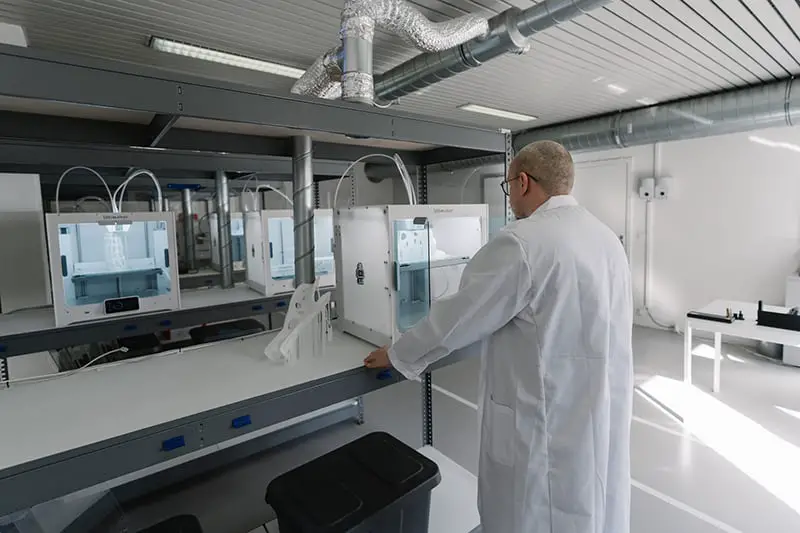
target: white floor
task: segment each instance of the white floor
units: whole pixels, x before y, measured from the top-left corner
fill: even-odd
[[[712,349],[699,338],[696,348],[695,389],[682,386],[682,338],[671,333],[637,328],[634,338],[638,388],[684,419],[684,424],[637,391],[632,430],[632,472],[633,476],[632,533],[795,533],[800,531],[800,369],[786,368],[753,356],[741,347],[725,346],[721,394],[710,395]],[[127,509],[133,531],[171,515],[183,513],[197,514],[207,533],[246,533],[273,516],[263,501],[267,485],[274,476],[362,434],[376,430],[388,430],[414,447],[421,445],[421,398],[418,383],[402,383],[366,397],[367,424],[360,427],[346,424],[280,448],[226,470],[160,494]],[[469,405],[477,400],[477,362],[470,361],[435,372],[434,383],[446,392],[435,392],[434,406],[435,447],[467,469],[477,472],[477,412]]]

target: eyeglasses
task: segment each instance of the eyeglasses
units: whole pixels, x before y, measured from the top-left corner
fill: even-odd
[[[516,177],[508,180],[503,180],[500,184],[502,190],[505,196],[509,196],[509,186],[508,184],[512,182],[520,179],[522,174],[526,176],[531,180],[538,183],[538,180],[527,173],[523,172]]]

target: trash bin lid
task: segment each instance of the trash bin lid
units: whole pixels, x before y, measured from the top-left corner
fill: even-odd
[[[432,490],[440,481],[439,469],[435,463],[387,433],[378,432],[370,434],[310,462],[273,480],[268,486],[266,500],[274,509],[280,520],[288,520],[304,533],[318,532],[323,533],[346,532],[366,521],[372,516],[395,504],[402,505],[402,500],[410,495]]]
[[[138,533],[203,533],[199,522],[194,515],[178,515],[144,530]]]

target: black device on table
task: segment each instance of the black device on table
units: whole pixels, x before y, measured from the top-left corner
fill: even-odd
[[[757,325],[764,326],[794,331],[800,331],[800,313],[797,307],[791,308],[788,313],[772,312],[763,310],[763,301],[758,301],[758,308]]]

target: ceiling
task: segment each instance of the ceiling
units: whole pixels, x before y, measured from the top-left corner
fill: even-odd
[[[532,50],[525,56],[505,56],[400,100],[401,110],[482,126],[517,129],[554,123],[616,110],[641,106],[643,102],[663,101],[755,83],[766,82],[800,73],[800,7],[795,0],[613,0],[609,5],[537,35]],[[155,52],[145,46],[151,34],[304,68],[336,42],[342,0],[78,0],[0,0],[0,21],[23,25],[31,47],[86,54],[260,86],[274,92],[288,92],[294,80]],[[414,1],[430,19],[440,21],[470,12],[490,15],[514,6],[525,8],[537,2],[523,0],[418,0]],[[381,33],[375,39],[375,72],[380,73],[418,53],[396,37]],[[468,102],[539,116],[534,123],[520,123],[469,113],[456,108]],[[609,84],[628,90],[623,95],[610,91]]]

